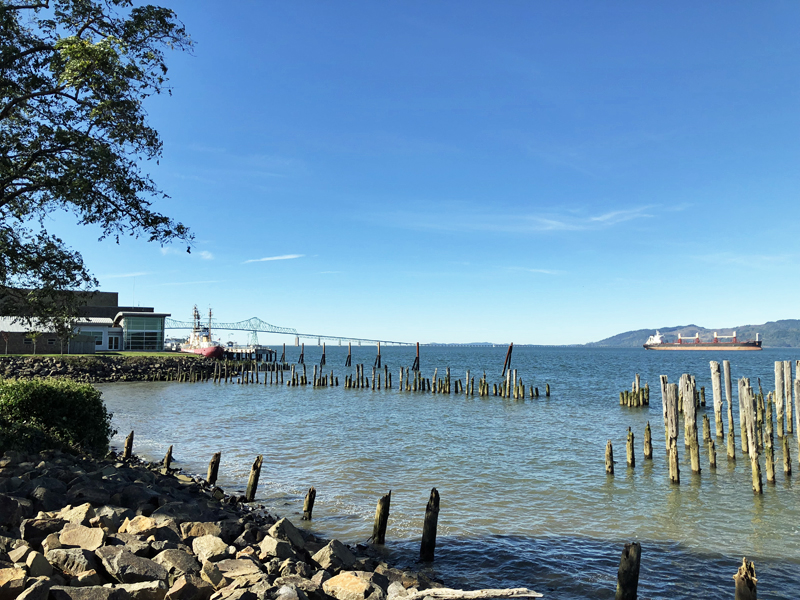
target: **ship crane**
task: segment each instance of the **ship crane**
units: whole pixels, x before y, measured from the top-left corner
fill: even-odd
[[[736,331],[734,331],[732,335],[728,336],[722,335],[718,335],[717,332],[714,332],[714,342],[717,344],[720,338],[725,339],[732,339],[732,342],[736,343],[738,341]],[[759,334],[755,334],[757,335],[757,341],[758,339]]]

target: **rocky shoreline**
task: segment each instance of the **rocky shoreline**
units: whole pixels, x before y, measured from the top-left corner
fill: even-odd
[[[218,361],[194,355],[185,355],[164,353],[162,356],[82,355],[46,356],[0,356],[0,373],[5,378],[29,379],[50,377],[67,378],[80,382],[93,383],[128,381],[176,380],[179,374],[192,374],[205,379],[212,376]]]
[[[8,451],[0,461],[0,600],[106,600],[219,599],[254,600],[399,600],[424,590],[444,587],[420,573],[390,567],[367,544],[351,548],[337,540],[324,540],[296,528],[289,520],[276,518],[200,479],[136,460],[124,461],[112,452],[104,459],[47,451],[31,455]]]

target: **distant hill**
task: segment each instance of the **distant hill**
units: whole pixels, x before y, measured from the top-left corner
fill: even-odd
[[[786,319],[758,325],[746,325],[734,327],[710,329],[691,324],[686,326],[662,327],[657,329],[671,341],[676,340],[679,333],[686,337],[693,337],[698,332],[702,340],[710,341],[715,331],[720,335],[731,335],[735,330],[740,341],[752,339],[759,333],[765,347],[800,347],[800,319]],[[594,347],[641,347],[646,341],[649,336],[655,334],[656,329],[641,329],[618,334],[600,341],[585,344]]]

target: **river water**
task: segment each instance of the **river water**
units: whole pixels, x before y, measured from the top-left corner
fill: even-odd
[[[99,385],[119,432],[113,441],[119,448],[128,431],[135,429],[135,453],[150,459],[161,459],[171,443],[179,466],[188,472],[204,474],[212,452],[222,451],[219,485],[229,492],[243,493],[254,456],[265,455],[257,501],[299,524],[304,494],[310,485],[318,489],[313,522],[303,525],[324,536],[355,543],[369,538],[378,497],[393,491],[385,551],[389,560],[415,568],[425,506],[432,486],[442,495],[436,561],[428,570],[452,587],[473,588],[526,586],[557,599],[613,598],[622,544],[637,540],[643,545],[639,598],[733,598],[733,575],[744,556],[755,561],[760,599],[800,599],[800,470],[795,437],[789,438],[795,479],[783,477],[781,448],[776,449],[777,483],[765,484],[762,497],[752,494],[750,464],[741,454],[736,377],[750,377],[754,389],[760,376],[765,392],[774,387],[774,360],[800,360],[799,349],[766,349],[760,352],[659,352],[631,349],[515,347],[512,364],[527,385],[539,386],[541,398],[525,401],[397,391],[225,384],[125,383]],[[702,473],[693,476],[681,443],[681,486],[670,485],[666,463],[659,374],[676,383],[682,373],[692,373],[706,390],[707,406],[699,409],[698,422],[708,413],[714,433],[709,360],[731,360],[738,461],[728,462],[723,441],[717,440],[717,471],[709,470],[707,451],[701,448]],[[453,380],[463,378],[468,367],[477,380],[485,369],[491,382],[499,382],[506,347],[422,347],[421,366],[426,378],[450,366]],[[651,386],[651,405],[640,408],[619,407],[619,390],[629,389],[635,373]],[[399,367],[413,364],[414,349],[390,346],[381,352],[397,386]],[[344,381],[346,347],[328,347],[326,368]],[[625,465],[625,439],[629,425],[636,436],[636,468]],[[364,363],[370,373],[376,348],[354,347],[353,364]],[[652,427],[654,460],[645,462],[641,451],[646,422]],[[604,473],[604,449],[610,438],[617,462],[615,477]],[[305,360],[309,367],[320,360],[321,348],[307,347]],[[551,383],[551,398],[544,398],[545,383]]]

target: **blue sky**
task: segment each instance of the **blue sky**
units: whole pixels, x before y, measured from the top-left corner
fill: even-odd
[[[163,134],[164,158],[147,169],[172,199],[157,202],[158,209],[186,223],[197,236],[192,254],[131,239],[97,242],[97,233],[54,216],[53,229],[83,254],[105,291],[119,291],[121,303],[152,306],[189,320],[194,303],[228,322],[256,316],[272,323],[314,333],[412,341],[483,341],[550,344],[591,342],[629,329],[688,324],[721,327],[798,317],[800,266],[800,3],[794,2],[356,2],[220,2],[185,0],[162,3],[174,8],[197,44],[192,54],[171,53],[169,60],[172,94],[148,102],[150,121]],[[292,341],[262,336],[264,342]]]

